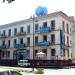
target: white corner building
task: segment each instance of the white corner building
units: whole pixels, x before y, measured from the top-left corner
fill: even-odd
[[[63,13],[64,12],[58,11],[60,12],[56,12],[49,14],[37,17],[33,19],[28,19],[20,21],[15,22],[13,23],[2,25],[0,27],[0,59],[3,60],[21,60],[26,59],[33,60],[33,56],[35,60],[39,59],[37,57],[37,53],[41,51],[45,53],[43,60],[49,60],[53,62],[51,63],[55,63],[57,59],[58,60],[62,63],[68,63],[69,60],[72,61],[72,35],[71,37],[73,23],[72,22],[70,18],[70,17]],[[37,22],[36,20],[37,18]],[[34,31],[33,29],[34,27]],[[33,39],[34,37],[34,41]],[[34,53],[34,57],[33,55]]]

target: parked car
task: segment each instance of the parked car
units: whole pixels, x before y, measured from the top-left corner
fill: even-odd
[[[7,70],[0,70],[0,75],[23,75],[20,73],[15,71]]]
[[[18,63],[19,66],[27,66],[25,67],[30,66],[30,62],[29,64],[28,60],[19,60]]]

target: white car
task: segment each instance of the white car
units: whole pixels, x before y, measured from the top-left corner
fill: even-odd
[[[19,66],[30,66],[30,62],[29,64],[28,60],[19,60],[18,63]]]
[[[21,73],[11,70],[0,70],[0,75],[23,75]]]

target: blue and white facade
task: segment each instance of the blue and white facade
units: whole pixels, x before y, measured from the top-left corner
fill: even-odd
[[[34,21],[31,19],[30,19],[19,21],[12,23],[0,26],[0,54],[1,52],[0,57],[0,59],[14,59],[18,60],[25,59],[33,59],[33,23],[34,25],[34,59],[37,59],[37,57],[36,53],[41,51],[45,53],[44,61],[45,60],[66,60],[70,59],[70,61],[72,57],[71,54],[72,56],[71,42],[72,38],[71,40],[71,29],[72,27],[71,22],[68,16],[63,13],[64,12],[58,11],[60,12],[55,12],[50,14],[37,17],[36,17],[38,21],[36,23],[35,19]]]

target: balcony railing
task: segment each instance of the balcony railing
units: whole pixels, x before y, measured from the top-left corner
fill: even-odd
[[[71,46],[63,44],[62,47],[63,48],[69,48]]]
[[[2,35],[1,33],[0,38],[6,38],[7,36],[3,34]]]
[[[14,48],[24,48],[25,46],[25,44],[18,44],[14,45]]]
[[[51,60],[54,60],[58,58],[55,56],[51,56]]]
[[[49,44],[54,45],[55,45],[55,41],[54,41]]]
[[[50,32],[50,27],[41,27],[35,32],[45,33]]]
[[[41,60],[39,59],[44,60],[48,59],[47,58],[47,56],[43,56],[42,58],[37,57],[39,56],[34,56],[35,61],[36,60]]]
[[[0,49],[5,49],[6,47],[6,45],[0,45]]]
[[[17,36],[21,36],[26,35],[26,32],[19,32],[15,35]]]
[[[50,42],[46,41],[41,42],[35,43],[35,46],[46,46],[50,45]]]

